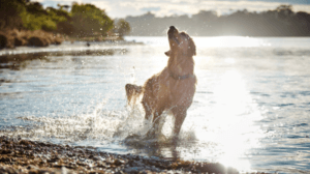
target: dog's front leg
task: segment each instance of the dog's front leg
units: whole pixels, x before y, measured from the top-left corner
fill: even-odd
[[[179,106],[174,108],[173,107],[172,112],[175,118],[175,122],[173,131],[174,135],[175,138],[177,139],[179,135],[181,128],[186,116],[187,112],[187,108],[182,106]]]
[[[162,117],[161,119],[161,114],[163,113],[163,109],[156,109],[154,112],[153,116],[152,127],[147,134],[147,137],[151,137],[154,138],[158,136],[156,135],[159,135],[161,130],[160,127],[161,121]]]
[[[142,102],[143,108],[144,106],[145,114],[145,120],[150,120],[150,118],[152,115],[152,111],[148,103],[146,102]]]

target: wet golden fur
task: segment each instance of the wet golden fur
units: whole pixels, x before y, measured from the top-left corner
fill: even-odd
[[[194,74],[194,63],[193,56],[196,55],[196,47],[191,37],[184,32],[180,32],[173,26],[168,29],[168,37],[170,48],[170,50],[165,53],[169,57],[168,64],[160,73],[154,75],[145,82],[144,86],[138,86],[130,84],[125,85],[128,102],[130,102],[135,95],[143,94],[142,102],[145,112],[145,119],[149,119],[153,114],[153,125],[156,126],[159,121],[159,117],[164,110],[170,110],[175,117],[174,132],[176,136],[179,134],[181,127],[186,116],[186,113],[192,102],[195,91],[196,78]]]

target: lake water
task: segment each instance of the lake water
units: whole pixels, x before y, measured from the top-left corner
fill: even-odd
[[[21,47],[14,50],[0,50],[0,135],[74,145],[92,146],[104,151],[122,154],[137,154],[150,157],[167,158],[177,157],[188,160],[219,162],[227,166],[232,166],[242,171],[277,171],[284,173],[304,173],[310,170],[310,38],[262,38],[240,37],[193,37],[197,47],[197,54],[194,58],[195,62],[195,72],[198,80],[196,93],[182,129],[179,143],[175,146],[163,141],[156,145],[144,140],[129,145],[124,143],[124,139],[131,134],[145,134],[148,126],[144,124],[144,114],[139,105],[132,108],[127,106],[124,87],[126,83],[144,84],[145,80],[165,67],[168,59],[163,53],[169,49],[166,37],[127,37],[126,40],[145,43],[143,44],[124,44],[92,43],[88,48],[84,42],[64,43],[59,46],[51,46],[44,48]],[[162,131],[168,140],[171,135],[173,117],[163,113],[165,120]]]

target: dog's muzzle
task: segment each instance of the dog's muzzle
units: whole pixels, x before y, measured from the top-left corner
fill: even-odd
[[[179,47],[180,43],[175,37],[171,38],[176,42]]]
[[[169,30],[168,31],[168,38],[176,42],[178,46],[180,44],[179,40],[175,37],[175,33],[178,33],[178,31],[174,26],[170,26]]]

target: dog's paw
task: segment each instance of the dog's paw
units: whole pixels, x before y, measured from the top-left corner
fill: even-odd
[[[174,135],[171,140],[172,143],[176,145],[179,141],[179,136],[175,135]]]
[[[132,144],[137,144],[139,141],[140,143],[143,138],[141,135],[135,134],[133,134],[128,136],[124,139],[124,143],[129,145]]]
[[[151,128],[146,134],[145,138],[148,139],[152,139],[156,137],[155,129],[153,128]]]
[[[167,137],[163,134],[159,132],[157,132],[153,129],[150,129],[145,136],[144,140],[149,140],[157,142],[161,142],[163,143],[168,141]]]
[[[168,140],[166,136],[162,134],[159,134],[157,137],[157,141],[160,142],[167,142],[167,140]]]

